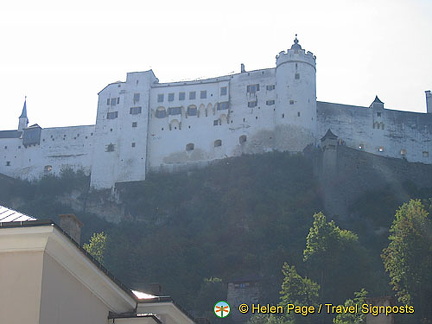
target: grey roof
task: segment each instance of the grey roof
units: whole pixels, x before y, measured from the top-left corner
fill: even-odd
[[[0,205],[0,222],[14,222],[33,221],[37,219],[35,218],[31,217],[11,209],[5,207]]]
[[[18,138],[20,137],[22,133],[21,131],[13,130],[7,130],[3,131],[0,131],[0,138]]]

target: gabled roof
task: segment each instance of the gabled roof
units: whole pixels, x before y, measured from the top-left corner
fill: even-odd
[[[321,141],[324,141],[326,139],[337,139],[338,137],[334,134],[332,132],[329,128],[326,133],[321,139]]]
[[[7,222],[17,222],[30,221],[34,221],[37,219],[32,217],[31,217],[11,209],[5,207],[0,205],[0,223]]]
[[[377,94],[373,102],[373,103],[377,103],[384,104],[378,97]]]

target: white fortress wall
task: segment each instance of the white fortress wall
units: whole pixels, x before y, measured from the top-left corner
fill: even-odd
[[[147,142],[150,86],[157,81],[152,71],[128,73],[126,82],[119,82],[108,85],[99,94],[98,106],[95,135],[95,159],[92,170],[91,185],[95,188],[111,188],[115,182],[144,180],[146,174]]]
[[[329,128],[348,146],[357,149],[363,150],[367,152],[379,155],[397,158],[405,158],[411,162],[415,162],[432,163],[432,114],[427,114],[366,107],[353,106],[322,102],[317,102],[318,122],[318,134],[322,137]]]
[[[244,73],[218,78],[189,82],[154,85],[151,94],[151,107],[149,147],[149,165],[151,170],[167,170],[174,169],[180,165],[201,163],[232,156],[239,156],[242,152],[263,151],[268,135],[264,141],[260,134],[263,130],[272,131],[273,127],[273,110],[266,105],[268,97],[265,88],[265,84],[274,84],[274,77],[272,69]],[[248,90],[248,86],[259,84],[265,89],[258,91],[252,98]]]
[[[80,169],[84,170],[86,174],[90,174],[93,162],[92,158],[94,126],[80,126],[40,129],[40,136],[31,144],[25,145],[23,138],[0,138],[1,147],[0,152],[2,161],[0,172],[12,177],[30,180],[39,178],[47,174],[59,175],[62,169],[70,168],[76,171]]]

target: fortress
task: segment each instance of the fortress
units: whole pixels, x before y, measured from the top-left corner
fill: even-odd
[[[47,174],[59,174],[63,168],[82,169],[91,176],[91,186],[95,189],[113,188],[117,182],[139,181],[144,180],[148,172],[173,171],[205,165],[214,160],[247,154],[268,152],[274,150],[300,152],[308,145],[319,146],[324,135],[336,135],[339,144],[378,155],[432,164],[432,96],[430,91],[426,91],[427,113],[406,112],[386,109],[378,97],[367,107],[322,102],[316,101],[316,57],[310,52],[303,50],[296,37],[294,43],[287,51],[280,52],[276,57],[276,67],[246,72],[243,65],[240,73],[201,80],[183,82],[160,83],[152,71],[128,73],[125,82],[111,83],[99,91],[96,125],[49,128],[42,128],[36,124],[29,126],[26,103],[20,116],[17,130],[0,131],[0,173],[16,178],[37,179]]]

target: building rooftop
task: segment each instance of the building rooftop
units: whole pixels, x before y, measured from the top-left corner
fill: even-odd
[[[36,221],[35,220],[37,219],[16,211],[0,205],[0,223],[11,222]]]

